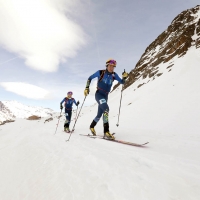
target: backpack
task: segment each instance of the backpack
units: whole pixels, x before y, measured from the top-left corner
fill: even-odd
[[[69,99],[66,97],[65,98],[65,105],[67,103]],[[74,98],[70,98],[73,100],[74,100]]]
[[[100,70],[100,77],[98,81],[98,82],[102,81],[103,78],[106,70]],[[114,78],[115,72],[113,72],[112,75],[113,82],[115,80],[115,76]]]

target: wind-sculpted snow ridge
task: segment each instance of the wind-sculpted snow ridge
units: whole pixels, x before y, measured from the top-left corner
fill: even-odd
[[[170,72],[172,70],[175,63],[178,58],[181,58],[188,53],[192,46],[196,49],[196,53],[200,55],[200,6],[198,5],[191,9],[186,10],[182,12],[173,20],[171,24],[163,33],[159,35],[155,41],[154,41],[148,46],[138,62],[135,67],[130,73],[128,78],[125,84],[124,89],[125,89],[135,82],[139,81],[138,84],[138,88],[151,81],[157,78],[166,72]],[[114,89],[118,87],[120,85],[115,85]]]
[[[53,112],[53,110],[46,108],[31,106],[24,105],[16,101],[1,101],[0,104],[0,124],[2,124],[11,120],[12,121],[16,118],[27,118],[34,115],[40,117],[47,117],[52,116]]]

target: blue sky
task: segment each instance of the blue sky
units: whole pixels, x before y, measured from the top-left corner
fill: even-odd
[[[105,61],[109,58],[114,58],[117,62],[116,72],[120,75],[125,68],[128,72],[132,70],[149,44],[155,40],[170,24],[173,19],[181,12],[191,8],[199,4],[198,0],[144,0],[140,1],[132,0],[87,0],[79,0],[75,1],[65,0],[32,0],[27,3],[26,0],[21,0],[17,1],[11,0],[6,1],[0,0],[1,4],[0,13],[0,100],[16,100],[24,104],[51,108],[55,110],[59,110],[59,103],[66,95],[67,91],[73,91],[75,99],[81,102],[84,100],[83,92],[88,77],[99,69],[105,68]],[[86,100],[85,105],[94,104],[95,81],[92,82],[91,89],[91,93]]]

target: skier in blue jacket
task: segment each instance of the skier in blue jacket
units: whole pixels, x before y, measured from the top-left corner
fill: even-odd
[[[63,105],[62,105],[64,101],[65,110],[66,122],[65,120],[64,127],[64,131],[69,132],[70,132],[69,126],[70,124],[72,112],[72,108],[73,102],[77,107],[79,104],[79,100],[76,104],[76,102],[74,98],[72,98],[73,93],[71,91],[67,93],[67,97],[64,98],[60,103],[60,107],[61,111],[63,109]]]
[[[106,61],[106,69],[104,70],[99,70],[88,78],[85,90],[84,89],[84,94],[86,97],[89,93],[89,87],[92,79],[96,78],[97,76],[98,80],[97,85],[97,90],[95,94],[95,98],[98,104],[98,110],[97,115],[92,122],[90,126],[91,133],[96,136],[96,132],[94,128],[95,126],[103,114],[104,137],[111,139],[115,139],[113,135],[110,133],[109,128],[109,107],[107,103],[108,99],[108,95],[111,89],[114,80],[117,80],[119,83],[124,84],[126,79],[128,75],[128,73],[124,72],[122,74],[122,80],[118,75],[118,74],[114,72],[116,65],[117,64],[115,60],[111,59],[110,59]]]

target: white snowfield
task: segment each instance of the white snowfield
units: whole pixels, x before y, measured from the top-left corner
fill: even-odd
[[[7,120],[15,120],[15,118],[27,118],[33,115],[40,116],[40,117],[44,117],[51,116],[51,115],[53,112],[53,110],[48,108],[44,108],[35,106],[28,106],[20,103],[16,101],[1,101],[1,106],[3,106],[4,110],[3,108],[2,110],[0,106],[0,110],[0,124]]]
[[[75,127],[75,133],[71,134],[70,142],[65,142],[69,135],[63,132],[64,115],[60,120],[56,134],[54,135],[58,119],[44,123],[46,118],[37,121],[30,121],[23,119],[17,119],[16,122],[0,126],[0,199],[5,200],[128,200],[200,200],[200,194],[200,78],[200,55],[192,47],[183,58],[175,60],[171,71],[165,68],[164,64],[160,65],[164,74],[139,88],[136,87],[147,80],[137,81],[123,92],[122,104],[119,127],[116,126],[119,106],[121,86],[109,95],[110,115],[110,131],[116,133],[116,139],[138,143],[149,142],[144,148],[129,146],[99,139],[92,139],[78,134],[89,134],[89,126],[96,114],[97,106],[84,107]],[[102,135],[102,119],[96,127],[97,134]],[[71,122],[71,128],[75,122]]]

